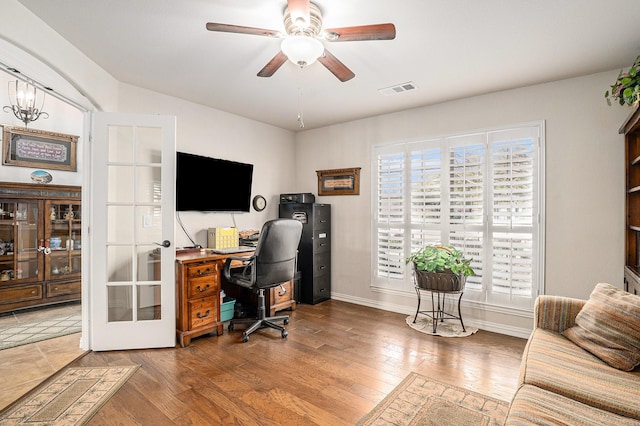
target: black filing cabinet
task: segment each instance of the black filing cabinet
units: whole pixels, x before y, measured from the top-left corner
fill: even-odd
[[[301,277],[301,299],[302,303],[315,304],[330,299],[331,293],[331,208],[330,204],[308,203],[284,203],[279,205],[279,218],[290,218],[298,220],[303,224],[303,230],[299,247],[298,266]]]

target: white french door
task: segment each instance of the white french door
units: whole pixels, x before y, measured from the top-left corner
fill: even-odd
[[[90,349],[95,351],[108,350],[169,347],[175,346],[175,304],[174,193],[175,144],[176,118],[169,116],[124,114],[118,113],[95,113],[93,117],[93,135],[91,169],[91,204],[92,266],[90,300],[91,335]]]

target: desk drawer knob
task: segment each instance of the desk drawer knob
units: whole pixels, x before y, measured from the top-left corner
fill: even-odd
[[[197,313],[197,317],[201,319],[204,318],[208,317],[210,315],[211,311],[209,310],[208,309],[204,315],[199,312]]]

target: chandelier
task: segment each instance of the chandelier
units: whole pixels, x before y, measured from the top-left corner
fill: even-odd
[[[37,120],[41,115],[45,118],[49,118],[49,114],[43,111],[45,97],[45,93],[41,90],[39,92],[34,83],[18,80],[8,82],[8,92],[11,105],[4,106],[3,109],[6,112],[13,112],[16,118],[25,123],[25,127],[31,122]]]

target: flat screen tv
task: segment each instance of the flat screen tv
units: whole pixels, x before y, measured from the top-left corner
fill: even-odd
[[[254,165],[181,152],[177,152],[176,165],[176,211],[236,212],[249,212],[253,170]]]

